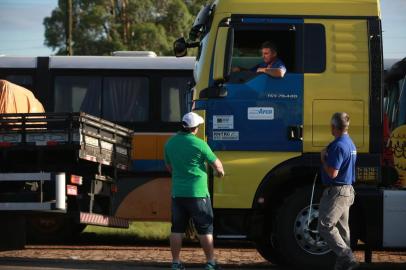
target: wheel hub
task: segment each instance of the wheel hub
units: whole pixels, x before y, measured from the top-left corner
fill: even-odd
[[[313,255],[322,255],[330,252],[330,249],[325,241],[323,240],[318,231],[318,227],[319,205],[314,203],[311,208],[310,216],[309,218],[309,214],[310,208],[307,206],[299,212],[296,218],[294,226],[294,232],[295,238],[299,246],[305,251]]]

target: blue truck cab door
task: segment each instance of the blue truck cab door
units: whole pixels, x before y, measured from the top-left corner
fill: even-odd
[[[216,151],[261,151],[302,152],[303,95],[302,46],[301,47],[303,19],[295,19],[239,17],[232,17],[230,25],[233,31],[233,35],[228,35],[233,39],[228,41],[233,43],[231,61],[231,70],[238,66],[240,71],[231,72],[226,80],[218,86],[223,94],[216,97],[208,97],[208,101],[203,102],[207,115],[207,136],[209,145]],[[276,78],[269,75],[250,70],[254,66],[263,61],[261,55],[261,44],[268,40],[278,47],[278,58],[286,64],[287,72],[283,78]]]

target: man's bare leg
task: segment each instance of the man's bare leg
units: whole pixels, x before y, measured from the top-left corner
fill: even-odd
[[[181,233],[171,233],[170,240],[171,252],[172,254],[173,262],[180,262],[180,250],[181,252],[183,234]]]
[[[214,252],[213,235],[211,234],[208,234],[204,235],[199,235],[199,240],[205,254],[207,261],[208,262],[214,263]]]

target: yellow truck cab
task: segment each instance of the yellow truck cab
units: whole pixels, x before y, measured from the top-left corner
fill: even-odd
[[[333,1],[315,0],[217,0],[202,8],[190,30],[189,39],[181,38],[174,42],[174,54],[179,57],[187,55],[187,48],[199,47],[194,72],[196,84],[193,90],[194,100],[194,111],[205,117],[205,125],[200,134],[223,162],[226,174],[221,180],[215,177],[209,178],[215,214],[215,234],[216,238],[247,239],[255,242],[259,252],[268,260],[302,266],[325,266],[331,264],[333,253],[317,232],[318,207],[320,192],[320,152],[333,139],[330,128],[330,118],[334,112],[345,111],[351,116],[350,134],[356,145],[358,153],[356,187],[358,194],[351,213],[352,241],[355,245],[360,238],[369,248],[406,247],[406,237],[396,237],[402,229],[406,216],[403,211],[401,219],[392,224],[393,218],[385,214],[384,202],[388,197],[395,198],[388,204],[399,205],[397,200],[405,200],[405,193],[399,193],[400,197],[384,195],[389,191],[382,188],[382,179],[388,169],[381,167],[382,141],[382,104],[383,100],[382,81],[383,67],[380,10],[379,0],[337,0]],[[278,46],[278,56],[285,64],[287,71],[283,78],[276,78],[263,73],[257,73],[253,67],[261,61],[261,44],[267,40]],[[310,204],[313,180],[317,180],[313,204]]]

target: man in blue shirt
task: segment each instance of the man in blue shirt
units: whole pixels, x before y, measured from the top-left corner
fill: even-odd
[[[271,42],[267,41],[262,44],[261,49],[263,61],[248,70],[259,73],[264,73],[269,75],[275,77],[283,78],[287,70],[283,61],[278,58],[278,54],[276,45]],[[232,72],[238,72],[244,70],[244,68],[238,67],[234,67]]]
[[[350,233],[348,221],[349,217],[349,210],[354,201],[355,194],[352,185],[355,181],[355,167],[357,151],[355,146],[348,134],[348,129],[350,121],[349,115],[343,112],[333,114],[331,122],[331,128],[332,134],[336,139],[321,151],[321,161],[322,165],[321,172],[321,176],[322,182],[325,187],[320,203],[319,214],[319,232],[332,250],[337,256],[336,264],[334,269],[339,270],[344,269],[346,270],[355,269],[358,265],[350,247]]]

